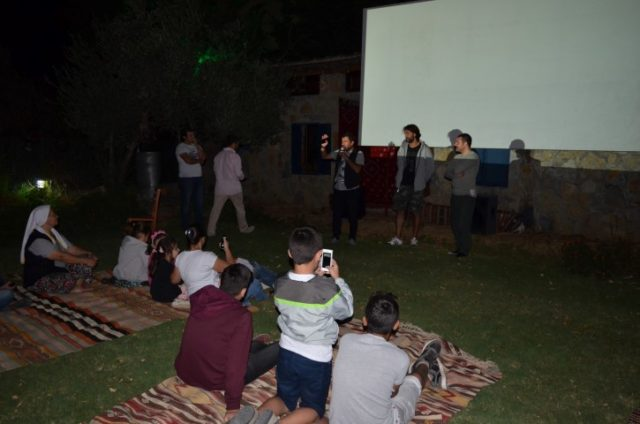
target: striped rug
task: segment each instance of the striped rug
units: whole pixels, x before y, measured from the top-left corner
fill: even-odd
[[[96,283],[94,287],[83,292],[60,295],[37,294],[18,286],[16,290],[17,296],[26,298],[31,302],[30,306],[7,311],[0,312],[0,372],[43,361],[92,346],[100,342],[112,340],[173,319],[184,317],[185,314],[150,299],[147,288],[133,289],[124,289]]]
[[[172,377],[143,393],[94,418],[91,423],[98,424],[149,423],[166,424],[182,423],[189,424],[222,423],[225,412],[223,393],[217,391],[211,392],[186,385],[177,377]],[[482,389],[500,380],[502,376],[497,366],[492,362],[480,360],[463,351],[452,343],[442,340],[443,348],[441,356],[449,386],[446,390],[426,388],[422,393],[418,403],[414,423],[446,423],[457,413],[464,409]],[[440,337],[404,322],[398,334],[397,344],[414,360],[421,351],[426,341]],[[271,371],[246,387],[243,396],[243,403],[257,406],[275,394],[275,371]],[[360,331],[361,323],[355,320],[341,328],[341,334]]]

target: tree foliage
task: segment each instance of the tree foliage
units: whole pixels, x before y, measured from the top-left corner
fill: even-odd
[[[284,94],[284,79],[272,65],[262,59],[266,50],[255,35],[256,30],[239,21],[224,24],[216,16],[216,8],[203,0],[185,0],[177,2],[166,0],[129,0],[124,12],[109,22],[96,24],[91,39],[75,39],[68,53],[68,64],[60,72],[60,94],[68,124],[86,134],[106,182],[121,182],[124,178],[132,157],[140,142],[144,140],[150,126],[178,133],[181,127],[193,126],[204,139],[219,140],[231,133],[239,134],[246,143],[258,144],[265,143],[281,130],[280,109]]]

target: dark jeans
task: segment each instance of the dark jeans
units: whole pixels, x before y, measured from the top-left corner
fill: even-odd
[[[467,255],[470,253],[472,243],[471,232],[472,222],[475,205],[476,197],[453,195],[451,199],[451,225],[455,239],[457,252]]]
[[[339,239],[341,234],[342,220],[345,215],[349,222],[349,238],[355,240],[357,235],[360,189],[356,189],[352,190],[334,190],[333,205],[333,236],[337,239]]]
[[[203,225],[203,177],[191,177],[189,178],[179,178],[179,185],[181,197],[181,221],[182,227],[185,231],[191,224],[197,224],[202,227]],[[192,204],[193,206],[194,220],[190,221],[191,209]]]
[[[282,400],[290,411],[294,411],[298,406],[298,400],[300,400],[300,407],[306,407],[314,409],[320,418],[324,416],[326,402],[331,381],[332,371],[332,362],[317,362],[285,349],[281,349],[276,370],[277,390],[278,397]]]
[[[277,364],[279,355],[279,345],[277,342],[269,345],[256,341],[252,341],[245,378],[245,384],[248,384],[267,372]]]

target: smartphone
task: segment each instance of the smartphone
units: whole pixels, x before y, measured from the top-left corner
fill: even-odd
[[[329,272],[329,269],[331,265],[333,257],[333,250],[327,249],[323,249],[323,251],[321,263],[321,270],[324,272]]]

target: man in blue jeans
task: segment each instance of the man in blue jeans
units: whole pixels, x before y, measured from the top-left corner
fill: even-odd
[[[203,198],[204,194],[203,189],[202,166],[206,159],[206,155],[201,145],[199,144],[194,131],[189,129],[184,132],[183,136],[183,140],[176,148],[175,153],[179,168],[179,185],[181,196],[181,222],[182,228],[186,230],[190,224],[196,223],[201,226],[203,225]],[[190,220],[191,210],[191,206],[193,206],[194,219]]]

